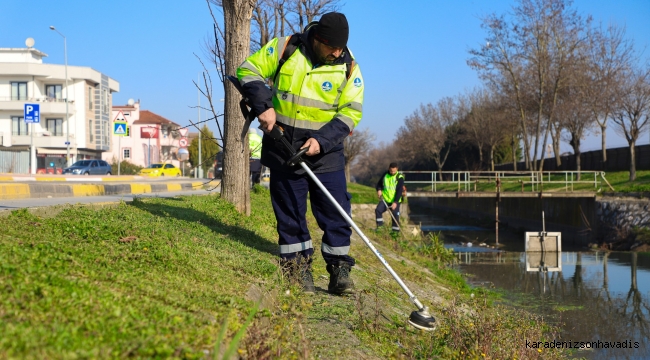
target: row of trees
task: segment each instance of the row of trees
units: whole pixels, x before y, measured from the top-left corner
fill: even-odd
[[[397,132],[392,157],[406,165],[442,169],[454,149],[476,150],[480,167],[494,169],[495,160],[517,162],[517,154],[523,154],[526,169],[542,171],[545,146],[551,142],[557,164],[561,166],[560,145],[563,140],[572,147],[576,156],[577,170],[580,170],[581,142],[589,133],[601,132],[603,159],[606,163],[606,129],[610,125],[627,140],[630,148],[630,181],[636,178],[635,146],[640,134],[650,126],[650,68],[647,64],[639,65],[639,58],[631,41],[625,37],[625,29],[616,25],[596,26],[590,17],[583,18],[572,8],[570,0],[519,0],[511,15],[488,15],[481,20],[487,35],[485,44],[470,51],[469,66],[477,71],[482,81],[481,87],[453,97],[446,97],[434,104],[423,104],[404,120],[404,124]]]

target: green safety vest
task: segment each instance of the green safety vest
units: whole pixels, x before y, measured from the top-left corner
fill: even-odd
[[[382,194],[383,198],[387,203],[389,205],[394,201],[397,189],[396,188],[399,180],[405,178],[402,174],[398,172],[394,175],[391,175],[387,172],[384,177],[383,181],[383,185]],[[403,199],[401,197],[399,203],[401,203]],[[400,188],[399,191],[403,191]]]
[[[292,56],[283,64],[277,77],[275,73],[278,67],[284,49],[290,36],[273,39],[245,61],[237,70],[237,76],[241,84],[275,78],[272,90],[273,95],[272,100],[278,122],[297,128],[312,130],[318,130],[334,118],[340,119],[352,130],[361,121],[362,111],[364,82],[358,65],[351,69],[349,80],[346,75],[347,69],[347,64],[325,65],[315,68],[300,50],[294,52]]]
[[[248,134],[250,153],[250,157],[253,158],[257,159],[261,158],[262,138],[261,136],[255,133],[250,133]]]

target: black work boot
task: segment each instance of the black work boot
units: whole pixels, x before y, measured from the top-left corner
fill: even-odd
[[[315,292],[315,288],[314,284],[313,277],[311,270],[308,266],[307,268],[301,269],[301,282],[302,288],[304,293],[310,294],[314,294]]]
[[[300,285],[305,293],[309,293],[311,294],[315,293],[315,289],[311,269],[311,264],[308,260],[302,259],[294,259],[290,260],[281,260],[281,267],[283,275],[290,283],[296,283]]]
[[[332,265],[328,264],[326,268],[330,275],[330,279],[328,287],[328,290],[330,293],[340,295],[346,293],[352,293],[354,285],[350,277],[351,266],[346,262],[340,261],[338,265]]]

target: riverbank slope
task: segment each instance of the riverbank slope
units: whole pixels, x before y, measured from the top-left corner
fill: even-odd
[[[259,358],[465,358],[561,358],[564,354],[526,347],[526,341],[554,340],[554,332],[535,315],[494,304],[494,297],[480,289],[470,289],[461,276],[444,265],[450,258],[436,238],[399,238],[384,232],[369,234],[379,250],[422,302],[430,307],[440,324],[435,332],[422,332],[405,324],[413,305],[358,236],[353,237],[351,253],[358,261],[351,274],[356,284],[356,294],[336,297],[326,293],[328,278],[320,253],[315,254],[314,275],[318,294],[311,296],[302,293],[295,279],[283,277],[277,263],[276,227],[267,190],[257,187],[250,200],[253,208],[250,218],[239,214],[217,195],[143,199],[101,208],[70,206],[34,213],[24,209],[0,218],[0,334],[0,358],[101,358],[130,357],[153,358],[220,358],[224,357]],[[312,215],[307,216],[316,249],[320,248],[320,233]]]

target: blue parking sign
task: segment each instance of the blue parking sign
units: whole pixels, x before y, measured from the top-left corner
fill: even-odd
[[[25,104],[24,107],[24,119],[25,123],[40,123],[40,104]]]

